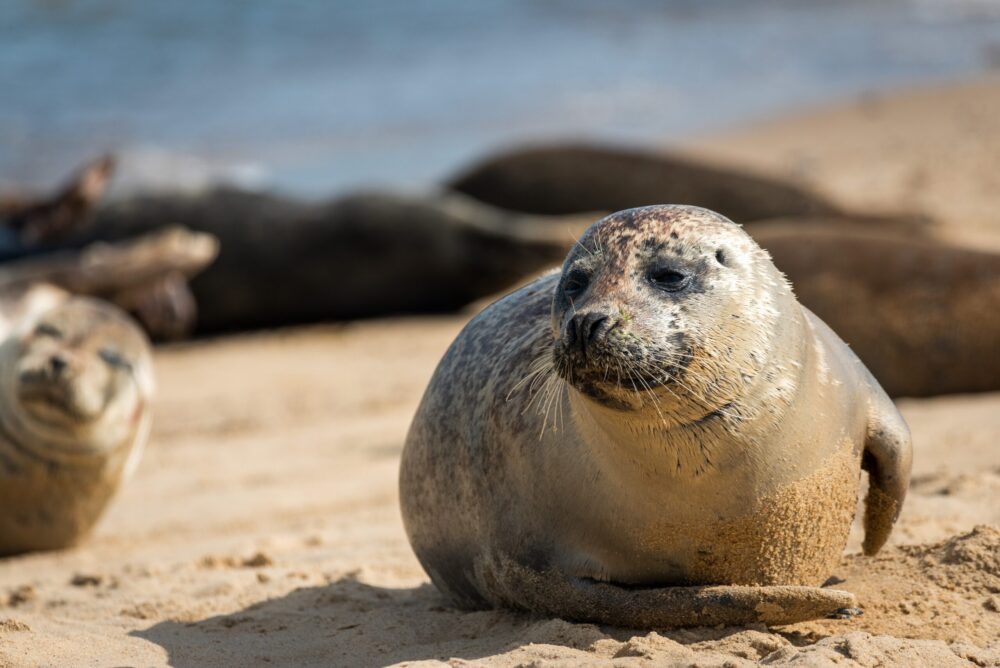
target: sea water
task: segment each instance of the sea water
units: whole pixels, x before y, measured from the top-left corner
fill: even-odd
[[[122,156],[118,193],[140,188],[196,188],[221,180],[318,196],[376,184],[413,188],[430,186],[489,150],[533,140],[583,138],[652,145],[871,90],[980,75],[1000,62],[1000,2],[959,0],[806,1],[770,0],[688,0],[603,2],[595,0],[278,1],[0,0],[0,185],[49,186],[82,161],[109,149]]]

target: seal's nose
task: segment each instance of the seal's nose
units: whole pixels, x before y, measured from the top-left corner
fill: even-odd
[[[53,377],[59,378],[63,373],[68,365],[67,361],[61,355],[53,355],[49,360],[49,366]]]
[[[613,325],[611,318],[605,313],[594,311],[579,313],[573,316],[567,327],[567,344],[571,347],[577,347],[581,353],[586,354],[588,349],[604,338]]]

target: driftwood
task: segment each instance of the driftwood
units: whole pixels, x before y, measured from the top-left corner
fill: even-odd
[[[54,244],[64,240],[75,234],[88,222],[93,210],[106,191],[114,170],[114,159],[107,155],[94,160],[83,168],[58,192],[50,196],[7,195],[0,197],[0,225],[13,231],[23,246]]]
[[[14,289],[40,283],[51,284],[75,294],[87,295],[106,299],[133,313],[154,338],[163,339],[177,338],[190,332],[194,327],[197,311],[187,281],[209,265],[218,254],[218,242],[211,235],[193,232],[179,227],[170,227],[116,243],[96,242],[79,249],[65,249],[9,261],[0,265],[0,290]]]

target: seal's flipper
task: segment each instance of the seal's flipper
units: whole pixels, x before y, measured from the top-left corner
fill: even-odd
[[[148,334],[156,340],[179,340],[189,335],[194,328],[197,318],[197,304],[186,277],[181,272],[171,271],[148,282],[128,287],[112,296],[112,301],[135,317],[142,325]]]
[[[869,474],[869,489],[865,504],[863,552],[867,555],[874,555],[884,545],[899,514],[908,488],[912,461],[911,441],[909,429],[888,397],[879,389],[870,421],[864,447],[862,466]]]
[[[738,585],[658,587],[629,587],[580,578],[568,579],[553,572],[542,573],[508,563],[502,570],[490,573],[483,583],[496,603],[543,613],[566,619],[635,628],[660,628],[752,624],[783,625],[829,617],[845,609],[855,608],[857,604],[854,594],[841,590],[802,586],[742,586]]]

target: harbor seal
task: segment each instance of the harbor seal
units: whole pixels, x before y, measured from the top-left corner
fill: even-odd
[[[895,407],[861,363],[827,326],[797,302],[787,282],[749,236],[723,216],[697,207],[655,206],[618,212],[593,224],[566,258],[560,273],[545,276],[493,304],[470,322],[444,355],[420,404],[405,443],[400,472],[401,509],[410,544],[435,585],[457,605],[468,608],[507,606],[572,619],[635,627],[794,622],[826,615],[855,603],[852,594],[819,587],[838,564],[854,514],[861,467],[868,471],[870,484],[865,513],[864,552],[874,554],[886,542],[907,490],[911,461],[909,431]]]
[[[779,177],[704,161],[678,152],[648,151],[620,146],[582,143],[553,143],[522,147],[488,157],[458,174],[447,182],[448,188],[494,206],[514,211],[550,215],[601,211],[606,212],[663,202],[684,202],[714,210],[742,224],[779,218],[792,218],[803,221],[852,221],[884,228],[900,229],[913,234],[925,232],[928,221],[925,216],[912,213],[877,215],[848,210],[801,183]]]
[[[503,211],[453,193],[406,194],[388,191],[358,192],[319,202],[231,188],[219,188],[195,195],[147,194],[109,203],[98,210],[81,243],[127,240],[149,231],[150,226],[178,220],[195,232],[210,234],[219,240],[219,257],[190,283],[198,309],[197,334],[408,313],[452,312],[480,298],[505,290],[534,274],[557,265],[593,217],[571,216],[542,220],[537,217]]]
[[[1000,254],[953,245],[944,240],[930,240],[884,231],[875,232],[866,228],[801,226],[791,222],[755,226],[753,238],[770,253],[775,264],[790,279],[799,300],[826,322],[848,343],[890,396],[917,397],[1000,390],[1000,359],[995,353],[1000,330]]]
[[[62,548],[76,543],[93,526],[123,478],[135,468],[149,431],[153,379],[149,344],[137,326],[115,307],[97,300],[73,296],[49,286],[36,286],[20,294],[0,296],[0,475],[0,554]]]
[[[20,275],[74,262],[87,283],[100,278],[101,292],[80,292],[80,286],[64,281],[60,285],[72,293],[98,296],[126,309],[157,339],[174,339],[190,335],[409,313],[450,312],[510,287],[557,264],[593,216],[540,217],[504,211],[453,192],[410,194],[387,191],[364,191],[315,200],[231,187],[217,187],[198,192],[147,192],[97,204],[113,173],[113,160],[107,156],[88,165],[57,196],[0,195],[0,262]],[[179,224],[187,228],[184,244],[167,243]],[[92,264],[90,254],[100,255],[105,262]],[[162,254],[146,256],[143,245]],[[59,283],[55,276],[41,276],[43,281]],[[11,277],[0,276],[0,285]]]

